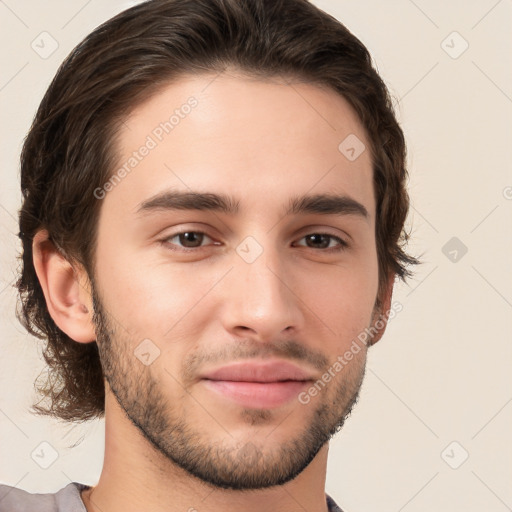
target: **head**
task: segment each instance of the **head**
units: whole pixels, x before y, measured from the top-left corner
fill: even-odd
[[[157,451],[192,474],[221,487],[256,488],[285,483],[303,470],[341,425],[356,401],[364,373],[367,347],[382,337],[395,278],[405,279],[416,259],[405,253],[406,234],[404,225],[409,205],[406,189],[405,144],[387,89],[373,67],[367,49],[342,24],[304,0],[154,0],[127,10],[96,29],[65,59],[42,101],[22,150],[20,232],[23,245],[19,317],[28,330],[45,341],[44,356],[49,367],[48,378],[38,387],[43,399],[33,410],[74,422],[105,415],[105,393],[112,393],[133,424]],[[300,365],[311,381],[297,390],[296,399],[269,406],[234,403],[204,378],[217,367],[235,362],[278,359]],[[359,335],[378,322],[371,339],[354,349],[348,363],[340,360]],[[325,384],[316,393],[307,391],[320,379]]]

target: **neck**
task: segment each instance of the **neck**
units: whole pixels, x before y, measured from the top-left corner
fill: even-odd
[[[246,491],[228,490],[212,486],[189,474],[156,450],[153,446],[128,419],[111,394],[107,392],[105,422],[105,453],[103,469],[98,484],[81,494],[88,512],[133,512],[145,509],[153,512],[196,511],[223,512],[227,509],[239,509],[248,512],[271,510],[278,512],[290,512],[299,509],[311,512],[326,512],[325,485],[328,445],[324,445],[309,465],[294,479],[286,484],[269,488]]]

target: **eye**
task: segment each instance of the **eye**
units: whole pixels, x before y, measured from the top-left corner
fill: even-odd
[[[326,233],[312,233],[307,235],[299,240],[306,240],[306,246],[311,248],[322,249],[327,249],[327,252],[344,250],[348,247],[348,243],[339,237]],[[331,242],[335,242],[334,246]],[[305,244],[298,244],[301,245]]]
[[[209,236],[202,232],[196,231],[184,231],[172,235],[160,241],[167,246],[172,245],[180,246],[185,249],[192,249],[202,247],[202,243],[207,239],[212,240]],[[171,249],[176,250],[181,250],[179,249],[174,249],[172,246]]]
[[[171,250],[182,251],[186,252],[189,250],[198,249],[207,245],[203,242],[213,241],[213,239],[203,232],[189,230],[191,231],[183,231],[172,235],[161,240],[161,243]],[[305,244],[300,243],[296,244],[310,248],[317,249],[321,249],[325,252],[331,252],[342,251],[348,247],[348,243],[341,238],[337,236],[326,233],[310,233],[299,240],[306,240]]]

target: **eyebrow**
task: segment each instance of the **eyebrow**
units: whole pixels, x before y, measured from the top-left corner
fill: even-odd
[[[232,197],[221,193],[186,192],[180,191],[166,191],[155,195],[141,203],[136,213],[141,215],[155,211],[168,210],[202,210],[218,212],[233,215],[239,212],[239,201]],[[356,215],[368,220],[368,212],[364,205],[346,195],[321,194],[305,195],[292,198],[284,215],[309,213],[327,215]]]

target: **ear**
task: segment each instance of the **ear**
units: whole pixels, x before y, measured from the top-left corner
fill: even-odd
[[[380,298],[380,307],[375,308],[372,317],[372,326],[370,330],[375,333],[369,341],[368,345],[373,345],[381,339],[387,326],[387,323],[391,306],[392,295],[395,278],[395,274],[393,273],[388,278],[387,284],[383,294]]]
[[[76,268],[65,258],[49,238],[48,230],[40,230],[35,234],[32,246],[34,267],[44,294],[49,313],[57,326],[72,339],[81,343],[95,342],[96,336],[92,319],[93,313],[90,282],[86,272],[81,266]]]

